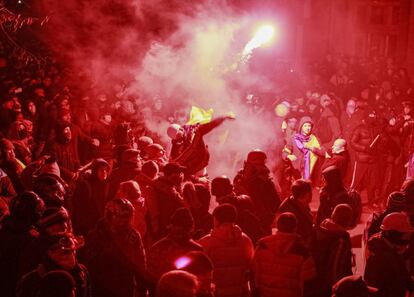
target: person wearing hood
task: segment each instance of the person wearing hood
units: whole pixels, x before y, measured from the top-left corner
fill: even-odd
[[[182,197],[182,187],[184,176],[185,168],[176,163],[168,163],[163,169],[164,175],[155,180],[149,190],[149,194],[147,198],[149,223],[148,230],[149,234],[152,240],[157,241],[164,237],[168,234],[168,229],[169,221],[174,212],[181,207],[185,207],[185,203]]]
[[[216,297],[235,297],[248,296],[249,291],[248,286],[248,273],[251,267],[251,262],[253,257],[254,249],[252,242],[248,236],[235,224],[237,219],[237,210],[233,205],[224,203],[215,208],[213,212],[214,227],[210,234],[205,236],[198,241],[203,247],[205,252],[210,258],[213,263],[213,282],[216,287]]]
[[[370,112],[361,125],[358,126],[352,133],[350,144],[351,148],[356,152],[356,160],[353,166],[353,172],[352,181],[350,187],[360,192],[365,188],[367,191],[368,205],[374,209],[378,208],[378,199],[377,195],[378,189],[379,171],[379,164],[377,148],[381,132],[378,128],[377,123],[377,117],[375,112]]]
[[[306,283],[314,278],[316,274],[314,261],[308,249],[304,244],[301,238],[296,232],[298,224],[296,217],[293,213],[286,212],[281,214],[277,220],[277,230],[275,234],[261,239],[254,254],[253,265],[253,269],[254,275],[252,285],[252,296],[257,297],[272,297],[276,296],[281,297],[287,296],[292,297],[302,297],[304,293],[304,288]]]
[[[109,185],[109,189],[108,198],[113,199],[119,187],[120,183],[130,180],[135,180],[136,177],[140,172],[142,165],[142,161],[140,157],[140,152],[135,149],[126,149],[122,154],[121,159],[121,163],[112,171],[108,181]]]
[[[146,257],[141,237],[139,233],[133,226],[134,207],[128,200],[116,198],[108,202],[105,207],[105,213],[102,219],[98,221],[95,227],[88,235],[86,239],[85,252],[85,259],[91,275],[93,297],[144,297],[146,285]]]
[[[260,220],[262,228],[267,236],[271,234],[271,227],[277,210],[281,201],[269,169],[266,165],[267,157],[266,153],[258,149],[256,149],[249,152],[243,168],[236,175],[233,182],[236,195],[242,195],[242,194],[250,196],[254,204],[256,212]]]
[[[381,232],[371,237],[368,243],[368,256],[365,268],[364,278],[368,285],[372,286],[378,289],[377,296],[384,297],[400,297],[407,296],[407,293],[412,292],[414,288],[414,283],[407,269],[404,256],[412,240],[412,235],[414,231],[407,215],[403,213],[398,213],[394,212],[387,215],[384,219],[381,225]]]
[[[334,113],[335,109],[333,101],[328,95],[325,94],[320,97],[320,104],[322,108],[321,114],[319,120],[316,125],[316,134],[317,134],[322,146],[327,147],[331,147],[335,139],[339,138],[341,134],[341,128],[339,120]]]
[[[342,278],[346,276],[352,275],[353,257],[351,246],[351,241],[350,236],[346,229],[351,226],[352,220],[352,208],[347,204],[338,204],[334,209],[330,217],[322,221],[320,225],[315,227],[314,234],[310,245],[311,253],[315,261],[317,273],[316,284],[320,297],[331,297],[331,289],[334,284]]]
[[[9,204],[10,214],[4,218],[0,232],[0,288],[1,296],[6,297],[14,297],[16,285],[19,278],[19,260],[25,248],[34,240],[38,237],[38,232],[34,226],[42,215],[45,209],[44,203],[39,196],[32,192],[23,192],[15,197]]]
[[[325,169],[322,173],[325,185],[321,188],[320,195],[320,203],[317,214],[316,223],[318,225],[323,221],[328,218],[330,218],[333,211],[337,205],[342,204],[351,204],[347,189],[345,188],[343,184],[341,172],[339,168],[335,166],[330,166]]]
[[[51,144],[50,147],[45,150],[44,155],[50,155],[55,157],[60,169],[62,177],[67,183],[72,182],[70,181],[75,180],[80,176],[77,172],[80,166],[80,162],[78,153],[78,149],[75,143],[72,138],[72,133],[71,124],[63,122],[56,125],[56,141]]]
[[[73,227],[76,233],[77,234],[86,236],[90,230],[94,227],[97,222],[104,214],[105,205],[108,200],[108,186],[109,164],[103,159],[95,159],[92,163],[91,168],[92,170],[90,175],[78,182],[77,186],[75,189],[72,199],[72,213]]]
[[[219,205],[226,204],[232,204],[237,210],[237,219],[236,223],[242,230],[252,240],[253,244],[256,244],[258,240],[266,235],[269,227],[265,230],[262,225],[261,218],[257,213],[255,204],[250,196],[242,194],[243,195],[235,195],[234,188],[230,180],[227,176],[220,176],[213,179],[211,183],[211,194],[216,197],[216,201]]]
[[[309,205],[312,200],[312,185],[310,181],[299,179],[294,182],[291,187],[292,195],[284,200],[281,204],[278,210],[278,214],[281,214],[285,212],[290,212],[295,215],[295,219],[298,223],[295,232],[300,235],[306,244],[308,244],[312,234],[313,230],[313,217]]]
[[[183,207],[177,209],[170,218],[169,233],[163,238],[154,244],[148,251],[148,274],[150,278],[150,293],[154,290],[157,282],[164,273],[176,269],[177,261],[188,253],[194,251],[203,251],[203,247],[191,239],[194,228],[194,220],[189,209]]]
[[[298,132],[294,136],[294,143],[296,147],[301,153],[299,158],[300,170],[302,174],[302,178],[305,179],[315,181],[317,178],[317,167],[319,159],[325,155],[325,154],[318,139],[313,133],[314,123],[310,117],[304,116],[300,121],[298,127]]]

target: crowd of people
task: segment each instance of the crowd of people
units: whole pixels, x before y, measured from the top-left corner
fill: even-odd
[[[277,111],[275,116],[282,117],[283,148],[252,148],[234,179],[224,176],[209,177],[207,171],[210,155],[204,137],[224,122],[235,120],[232,115],[217,117],[206,123],[186,124],[170,111],[165,112],[165,103],[125,95],[121,85],[104,94],[89,86],[80,74],[76,75],[53,59],[41,66],[31,63],[27,64],[2,45],[0,53],[0,293],[6,297],[120,297],[153,296],[161,297],[334,296],[338,297],[365,296],[401,297],[414,290],[414,245],[412,241],[414,217],[414,101],[411,82],[406,70],[398,67],[392,60],[347,58],[327,56],[325,60],[313,65],[281,94],[266,102],[257,97],[248,96],[247,107],[256,113]],[[354,275],[355,260],[349,231],[360,222],[362,209],[371,213],[363,238],[366,248],[364,276]],[[150,131],[145,125],[145,116],[169,118],[171,124],[166,131]],[[169,152],[159,136],[166,134],[171,140]],[[319,209],[312,211],[310,205],[316,199]],[[366,201],[360,194],[366,190]],[[268,156],[277,162],[267,162]]]

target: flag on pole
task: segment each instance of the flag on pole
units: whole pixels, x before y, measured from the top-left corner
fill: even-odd
[[[210,122],[212,119],[214,111],[212,108],[206,110],[202,108],[194,106],[192,106],[189,121],[186,123],[189,125],[200,124],[204,124]]]

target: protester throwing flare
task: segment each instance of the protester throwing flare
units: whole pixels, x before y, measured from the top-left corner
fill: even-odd
[[[233,120],[235,119],[234,115],[226,115],[228,116],[219,117],[207,123],[181,126],[177,124],[173,124],[168,127],[167,132],[172,141],[172,146],[170,154],[170,161],[178,163],[187,168],[186,174],[191,175],[205,175],[204,169],[208,164],[210,156],[207,145],[205,143],[203,137],[214,129],[221,125],[226,120]]]

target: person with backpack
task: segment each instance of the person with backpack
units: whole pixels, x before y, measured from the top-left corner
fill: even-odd
[[[349,196],[347,190],[343,185],[341,173],[340,169],[335,166],[330,166],[325,169],[322,173],[325,184],[322,188],[320,194],[320,203],[317,214],[316,223],[318,225],[324,220],[331,217],[332,212],[337,205],[343,203],[347,204],[351,204]]]
[[[350,235],[346,230],[351,226],[352,220],[352,208],[346,204],[338,204],[334,209],[331,216],[323,221],[320,225],[315,227],[313,237],[311,241],[311,252],[316,264],[317,273],[316,286],[320,297],[331,297],[331,289],[334,284],[342,278],[346,276],[352,275],[353,258]]]

